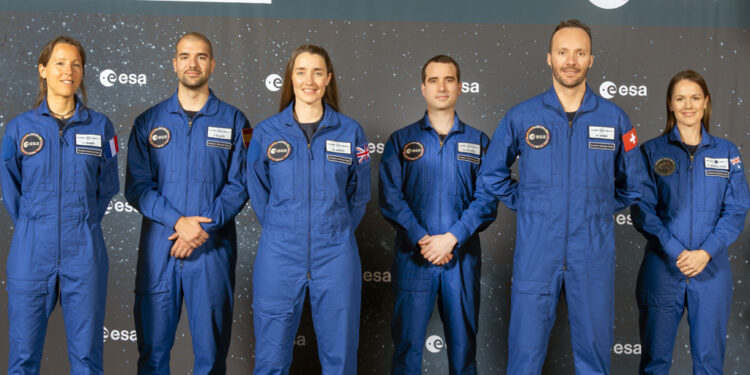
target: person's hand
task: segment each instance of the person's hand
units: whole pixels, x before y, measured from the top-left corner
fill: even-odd
[[[458,241],[454,235],[448,232],[440,235],[429,236],[429,238],[420,240],[419,244],[421,248],[420,252],[423,257],[430,262],[436,265],[442,265],[447,263],[451,260],[453,256],[452,252]]]
[[[711,258],[709,254],[703,249],[689,251],[685,249],[678,257],[676,261],[676,265],[685,276],[690,277],[694,277],[702,272]]]
[[[174,235],[169,238],[176,237],[175,241],[170,251],[170,255],[178,259],[185,259],[189,257],[192,253],[195,248],[192,247],[180,238],[176,236],[176,232]]]
[[[209,237],[208,233],[204,231],[200,224],[203,223],[208,223],[212,222],[212,219],[198,216],[186,217],[183,216],[178,219],[174,229],[179,238],[193,248],[196,248],[202,245]],[[175,233],[169,237],[170,240],[174,240]]]

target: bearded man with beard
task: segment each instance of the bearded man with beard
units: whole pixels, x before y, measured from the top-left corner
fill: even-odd
[[[251,133],[248,121],[238,109],[219,100],[208,87],[208,80],[215,66],[210,41],[202,34],[191,32],[182,36],[176,45],[173,66],[179,82],[177,92],[170,98],[147,110],[136,119],[128,144],[128,162],[125,189],[126,200],[143,214],[136,277],[134,313],[139,349],[138,374],[169,374],[170,354],[184,299],[187,310],[194,351],[194,374],[226,374],[226,361],[231,335],[237,242],[234,218],[247,200],[245,185],[245,156]]]
[[[553,85],[545,93],[517,105],[508,112],[497,127],[480,170],[481,186],[518,214],[511,295],[508,374],[541,374],[550,331],[554,323],[557,303],[562,295],[567,302],[576,374],[609,374],[614,321],[614,281],[615,259],[613,214],[635,202],[640,196],[638,189],[644,175],[636,133],[628,117],[619,107],[595,94],[586,84],[586,74],[593,63],[590,28],[577,19],[560,22],[552,34],[547,62],[552,71]],[[518,159],[519,180],[512,179],[511,166]]]

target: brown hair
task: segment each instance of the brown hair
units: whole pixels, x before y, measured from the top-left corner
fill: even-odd
[[[331,74],[331,79],[328,85],[325,89],[323,101],[333,108],[335,111],[340,112],[338,102],[338,95],[335,75],[330,57],[324,48],[316,45],[306,44],[296,48],[292,53],[286,67],[283,79],[279,112],[283,111],[294,99],[294,91],[292,85],[292,75],[295,61],[298,56],[305,52],[321,56],[324,60],[326,66],[327,72]]]
[[[670,132],[674,127],[676,123],[676,118],[673,111],[670,110],[670,103],[673,93],[674,88],[679,81],[686,80],[691,81],[699,85],[702,90],[704,97],[708,98],[701,123],[702,122],[703,127],[708,134],[709,130],[711,111],[711,103],[710,94],[706,83],[703,77],[698,73],[692,70],[688,69],[675,74],[670,81],[667,89],[666,100],[667,119],[664,132]]]
[[[577,19],[571,19],[565,20],[560,22],[555,28],[553,32],[550,37],[549,48],[549,52],[552,52],[551,48],[553,39],[555,34],[560,30],[564,28],[579,28],[586,32],[589,37],[590,41],[590,51],[592,48],[593,41],[590,27],[585,24]],[[589,52],[593,54],[593,50]]]
[[[87,103],[87,93],[84,83],[85,71],[86,57],[84,49],[80,43],[71,37],[63,35],[60,35],[55,38],[46,44],[41,51],[38,59],[37,66],[39,65],[46,66],[51,58],[54,47],[58,44],[68,44],[76,47],[81,58],[82,68],[82,79],[79,87],[81,94],[81,98],[84,105]],[[47,94],[47,86],[46,79],[42,78],[40,74],[39,79],[39,91],[34,106],[35,107],[39,106],[45,98]]]
[[[449,63],[454,65],[456,72],[456,77],[457,81],[461,82],[460,75],[460,69],[458,63],[453,59],[449,56],[441,54],[433,57],[428,60],[422,67],[421,75],[422,83],[425,83],[426,77],[426,70],[427,66],[431,63]]]
[[[180,38],[175,45],[175,57],[178,53],[177,48],[178,44],[184,39],[189,38],[193,38],[198,39],[206,43],[209,47],[209,56],[212,61],[214,57],[213,54],[212,45],[209,39],[204,35],[198,32],[189,32],[180,37]]]

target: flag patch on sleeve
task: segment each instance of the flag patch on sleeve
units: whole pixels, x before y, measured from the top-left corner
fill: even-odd
[[[110,139],[105,148],[105,158],[108,160],[114,157],[115,157],[119,150],[117,135],[116,135],[111,139]]]

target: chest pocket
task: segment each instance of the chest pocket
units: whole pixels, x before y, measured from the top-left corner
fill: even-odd
[[[201,172],[202,182],[220,185],[225,183],[233,146],[233,130],[231,127],[209,126],[204,132],[204,136],[201,142],[205,153],[203,158],[202,158],[204,173]]]
[[[269,204],[290,199],[301,199],[303,193],[300,184],[302,177],[301,163],[306,161],[306,149],[301,149],[299,144],[295,144],[282,139],[278,139],[267,144],[264,150],[266,157],[265,161],[268,167],[268,177],[270,182],[271,198]]]
[[[56,181],[52,180],[56,178],[55,172],[60,162],[58,158],[59,156],[58,145],[53,145],[52,142],[60,143],[59,139],[46,137],[43,140],[42,148],[32,155],[27,155],[17,151],[20,156],[21,161],[22,175],[21,188],[24,193],[38,191],[53,191]],[[22,147],[20,144],[16,147],[20,150]],[[22,139],[19,143],[23,142]]]
[[[566,134],[549,126],[538,123],[524,126],[516,137],[520,152],[520,156],[518,161],[520,182],[525,185],[532,186],[561,186],[560,171],[558,160],[566,155],[560,152],[568,140]]]
[[[689,182],[687,178],[689,172],[687,163],[683,164],[682,159],[672,155],[662,154],[654,157],[650,167],[655,177],[657,192],[657,211],[664,213],[673,213],[680,209],[684,209],[688,203],[684,195]],[[672,216],[668,214],[664,216]]]
[[[320,188],[313,187],[314,195],[315,199],[327,199],[332,200],[338,198],[346,199],[346,187],[356,162],[354,152],[354,146],[353,142],[325,139],[324,149],[318,158],[323,163],[314,163],[316,167],[310,173],[314,173],[313,180],[314,181],[321,177],[324,179],[316,184]]]
[[[695,158],[696,178],[702,181],[696,184],[697,202],[698,210],[702,211],[719,213],[724,197],[725,192],[730,181],[729,159],[724,155],[702,156],[699,158]]]
[[[614,191],[614,181],[616,166],[615,161],[617,147],[616,140],[618,137],[615,127],[590,125],[581,128],[578,134],[583,140],[581,147],[584,152],[585,163],[583,165],[585,172],[581,171],[580,176],[586,176],[585,186],[588,188],[600,189],[610,191]],[[576,164],[573,159],[572,165]]]
[[[413,203],[413,199],[436,191],[435,176],[433,169],[437,167],[437,162],[432,150],[428,150],[425,142],[413,140],[403,144],[398,151],[402,170],[402,190],[407,200]]]
[[[455,186],[454,193],[459,196],[470,201],[472,199],[477,172],[481,164],[482,150],[481,145],[477,143],[458,142],[456,148],[455,165],[455,177],[454,181],[459,181],[454,184],[448,184]],[[454,176],[450,176],[453,180]]]
[[[95,194],[98,188],[98,180],[99,166],[103,159],[103,154],[104,138],[101,134],[81,133],[71,134],[71,136],[66,147],[67,154],[65,159],[70,158],[71,163],[65,163],[73,168],[73,190],[80,192],[85,192],[90,195]]]

